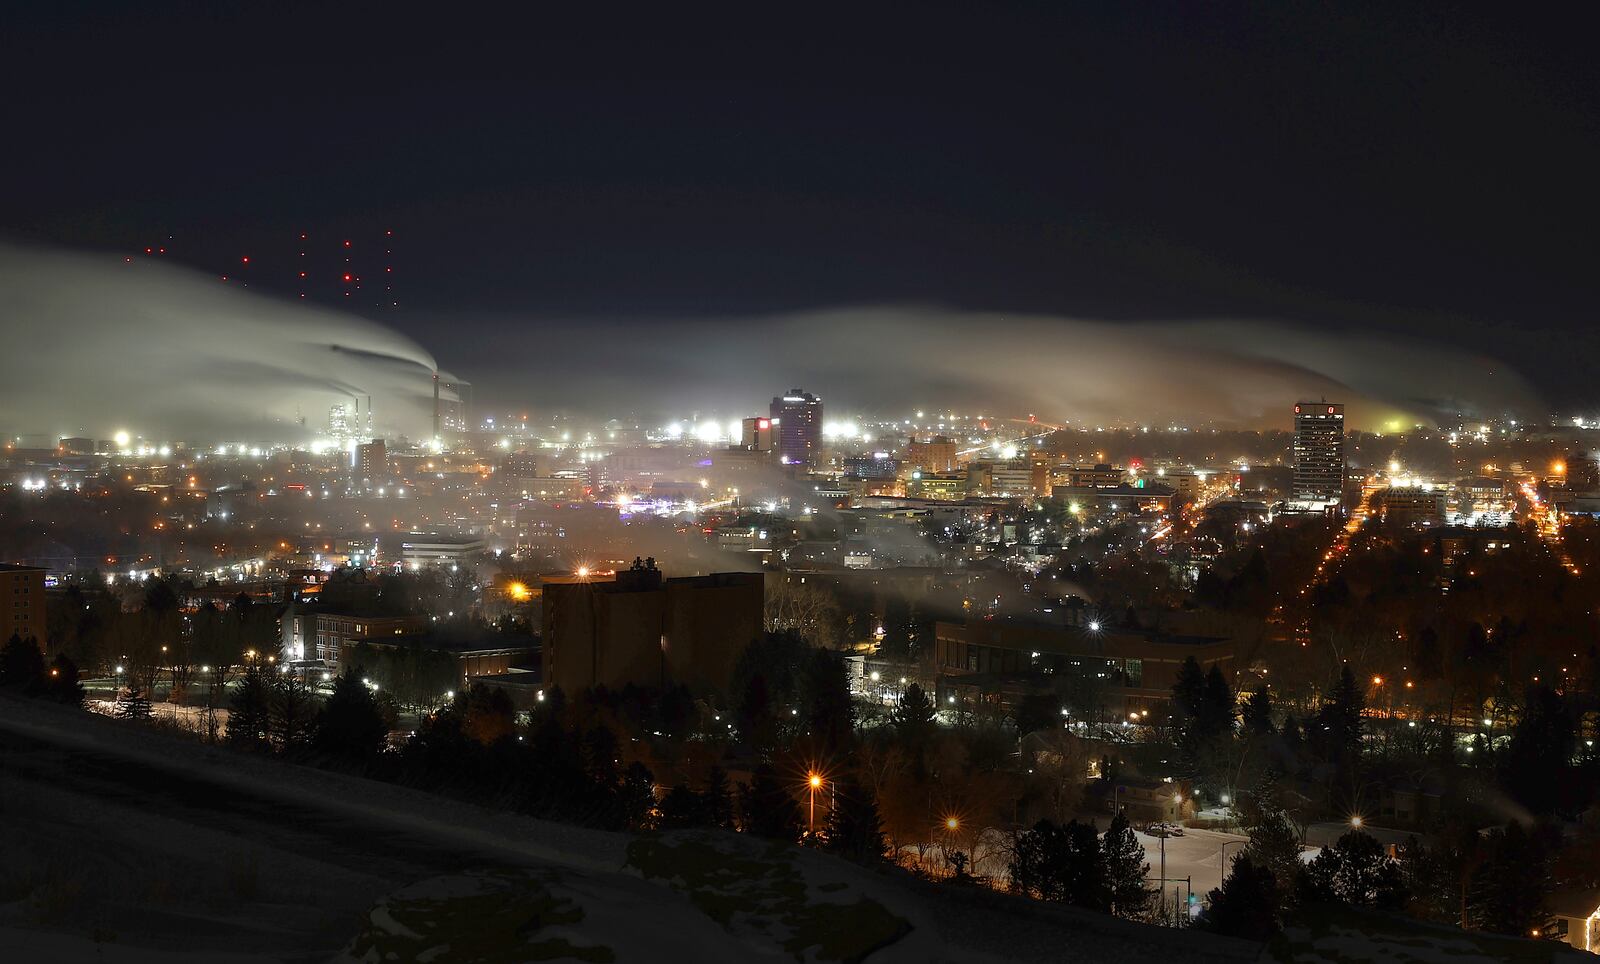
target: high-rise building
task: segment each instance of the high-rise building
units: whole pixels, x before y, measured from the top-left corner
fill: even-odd
[[[762,632],[764,577],[761,572],[729,572],[665,579],[652,560],[635,560],[632,568],[605,575],[544,576],[542,580],[543,685],[575,693],[600,685],[616,691],[630,684],[658,688],[681,682],[695,691],[727,692],[739,656]]]
[[[787,464],[814,465],[820,451],[823,425],[823,404],[820,398],[796,388],[785,395],[772,398],[770,416],[777,433],[777,450],[780,460]]]
[[[45,569],[21,565],[0,563],[0,646],[14,635],[25,641],[33,638],[43,650],[46,646]]]
[[[741,446],[745,451],[760,452],[768,452],[773,450],[773,419],[765,417],[746,417],[741,424]]]
[[[366,480],[378,480],[388,477],[386,443],[381,439],[376,439],[369,443],[358,445],[356,449],[356,459],[359,478]]]
[[[1337,502],[1341,499],[1345,476],[1344,443],[1344,405],[1323,401],[1301,401],[1294,406],[1293,475],[1292,500],[1298,502]]]

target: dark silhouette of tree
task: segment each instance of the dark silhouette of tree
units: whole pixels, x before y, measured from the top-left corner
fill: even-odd
[[[935,727],[935,708],[933,703],[918,684],[912,683],[907,687],[891,715],[891,722],[899,739],[911,755],[914,771],[919,778],[925,774],[928,745],[932,738]]]
[[[1323,759],[1341,766],[1354,763],[1359,758],[1363,729],[1364,697],[1347,665],[1341,671],[1340,677],[1319,710],[1309,730],[1308,740]]]
[[[743,794],[743,824],[745,831],[761,837],[792,841],[797,840],[804,825],[798,804],[789,790],[778,777],[770,765],[762,764],[753,771],[751,781]]]
[[[849,690],[848,677],[843,663],[834,652],[818,649],[813,652],[807,665],[802,687],[804,709],[811,734],[821,752],[831,755],[847,749],[853,738],[853,705]]]
[[[1386,854],[1382,845],[1372,836],[1356,829],[1342,835],[1333,846],[1324,848],[1301,872],[1296,886],[1300,899],[1310,901],[1328,901],[1392,911],[1402,909],[1406,899],[1404,880],[1397,862]]]
[[[1279,918],[1281,899],[1276,879],[1271,871],[1254,863],[1247,854],[1242,854],[1234,861],[1230,873],[1220,888],[1214,889],[1208,894],[1208,905],[1199,918],[1197,926],[1214,933],[1256,941],[1267,941],[1280,930]]]
[[[629,764],[624,773],[618,796],[620,820],[623,829],[635,831],[649,829],[655,805],[653,775],[643,764],[636,761]]]
[[[121,719],[140,721],[152,718],[152,709],[150,701],[143,688],[130,687],[118,700],[116,704],[116,716]]]
[[[700,793],[702,809],[706,822],[712,826],[728,829],[734,828],[734,801],[726,773],[720,766],[714,765],[708,771],[706,788]]]
[[[685,685],[680,684],[664,690],[657,704],[657,722],[659,730],[667,737],[675,740],[682,739],[688,735],[694,718],[695,708],[693,696]]]
[[[1203,732],[1207,737],[1232,736],[1236,719],[1236,698],[1217,664],[1213,664],[1206,676],[1201,707],[1199,714]]]
[[[71,705],[82,706],[86,694],[80,678],[78,666],[65,654],[57,654],[52,661],[49,669],[42,678],[40,689],[40,695],[52,701]]]
[[[269,686],[268,713],[268,728],[270,743],[279,752],[292,755],[302,751],[310,744],[317,708],[305,683],[295,673],[279,673]]]
[[[886,850],[880,815],[872,791],[853,778],[845,776],[832,784],[832,798],[827,827],[827,847],[853,860],[864,862],[881,860]]]
[[[1142,918],[1149,904],[1152,894],[1146,883],[1146,876],[1149,869],[1144,850],[1123,812],[1114,815],[1102,843],[1105,858],[1106,876],[1111,911],[1118,916],[1133,919]]]
[[[1486,855],[1470,874],[1466,902],[1466,919],[1469,926],[1490,932],[1522,936],[1546,922],[1545,906],[1553,884],[1550,872],[1551,852],[1542,839],[1525,831],[1519,823],[1513,821],[1490,833],[1481,843]]]
[[[236,746],[257,749],[267,746],[269,723],[270,691],[258,665],[250,663],[230,700],[230,711],[226,732],[227,743]]]
[[[1061,700],[1051,692],[1030,692],[1016,704],[1013,714],[1013,719],[1019,736],[1047,729],[1060,729],[1060,716]]]
[[[31,692],[37,690],[43,681],[44,673],[43,655],[36,641],[31,638],[24,640],[14,632],[4,646],[0,648],[0,686]]]
[[[768,752],[777,743],[776,719],[773,711],[765,675],[759,672],[750,675],[745,683],[735,710],[735,717],[740,737],[745,744],[760,753]]]
[[[1013,848],[1010,870],[1012,886],[1020,892],[1040,899],[1067,903],[1093,910],[1107,910],[1111,902],[1105,859],[1099,836],[1092,825],[1070,821],[1063,827],[1048,821],[1041,821],[1031,829],[1019,834]]]
[[[334,681],[333,692],[318,713],[312,742],[315,750],[325,755],[353,761],[367,761],[383,750],[387,741],[388,727],[371,689],[356,677],[353,670],[348,669]]]
[[[1177,722],[1181,725],[1186,725],[1188,721],[1201,715],[1205,697],[1206,677],[1198,662],[1193,656],[1188,656],[1180,666],[1176,679],[1172,687],[1172,703]]]
[[[507,693],[501,689],[488,687],[481,683],[474,683],[466,692],[458,694],[457,698],[462,716],[463,732],[469,737],[486,746],[513,735],[515,728],[515,707]]]
[[[1563,801],[1564,792],[1571,784],[1571,761],[1576,745],[1574,721],[1562,698],[1548,687],[1539,686],[1529,689],[1521,718],[1513,729],[1510,741],[1500,760],[1502,785],[1512,797],[1537,815],[1550,815]]]
[[[659,816],[658,827],[663,830],[688,828],[701,825],[704,821],[703,802],[699,796],[683,784],[677,784],[663,797],[659,805]]]
[[[1264,684],[1251,693],[1244,706],[1242,718],[1244,733],[1254,736],[1267,736],[1273,733],[1271,698],[1267,686]]]
[[[1431,848],[1424,845],[1413,835],[1399,850],[1399,861],[1408,894],[1406,912],[1408,916],[1437,923],[1458,924],[1462,916],[1462,876],[1464,871],[1461,852],[1445,842]],[[1477,843],[1475,833],[1472,842]]]
[[[1248,856],[1255,867],[1270,873],[1275,880],[1285,882],[1292,886],[1300,867],[1299,855],[1301,850],[1297,829],[1283,802],[1277,773],[1269,769],[1254,790],[1242,796],[1239,809],[1242,824],[1251,838],[1241,850],[1241,857]],[[1292,896],[1286,888],[1280,890],[1281,897],[1286,899]]]

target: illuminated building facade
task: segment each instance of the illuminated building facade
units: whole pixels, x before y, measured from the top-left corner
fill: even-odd
[[[616,690],[628,684],[656,687],[682,683],[697,691],[725,692],[740,653],[763,632],[764,576],[758,572],[737,572],[665,579],[652,561],[635,561],[632,568],[611,574],[543,578],[542,637],[542,669],[545,688],[558,685],[567,693],[577,693],[597,684]]]
[[[42,649],[46,648],[45,569],[13,564],[0,564],[0,645],[10,640],[13,634],[23,640],[35,639]]]
[[[821,447],[823,423],[823,404],[820,398],[796,388],[785,395],[773,397],[770,408],[770,417],[777,436],[776,450],[782,463],[814,466]]]
[[[1295,404],[1294,419],[1292,500],[1298,502],[1337,503],[1341,500],[1345,477],[1344,438],[1344,405],[1323,401],[1308,401]]]
[[[949,473],[957,470],[957,452],[956,443],[950,438],[943,436],[935,436],[925,441],[914,438],[908,440],[902,465],[906,470],[919,469],[926,473]]]
[[[386,443],[379,439],[356,446],[356,460],[359,478],[366,480],[379,480],[388,476]]]

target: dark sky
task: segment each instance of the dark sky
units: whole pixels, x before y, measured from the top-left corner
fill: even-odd
[[[1502,4],[1485,13],[1308,4],[755,4],[697,15],[688,4],[586,4],[584,21],[526,3],[520,16],[464,4],[301,5],[284,3],[86,4],[62,1],[4,15],[0,230],[14,238],[132,251],[167,243],[172,259],[292,294],[297,236],[375,238],[394,230],[396,307],[379,314],[499,398],[517,394],[518,352],[539,352],[541,330],[589,320],[640,326],[849,305],[910,304],[1134,321],[1254,318],[1435,338],[1507,360],[1556,402],[1599,402],[1588,378],[1597,257],[1600,77],[1585,26]]]

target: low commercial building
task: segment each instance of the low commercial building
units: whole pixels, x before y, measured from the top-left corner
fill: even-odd
[[[542,670],[545,684],[572,693],[600,684],[613,689],[629,684],[660,687],[682,683],[698,691],[725,692],[738,657],[763,632],[764,574],[754,571],[665,579],[652,560],[635,560],[632,568],[607,576],[547,577],[544,582]]]
[[[1113,486],[1067,486],[1057,485],[1052,488],[1051,497],[1054,501],[1080,506],[1088,510],[1136,511],[1161,510],[1169,507],[1174,494],[1172,489],[1160,484],[1133,485],[1120,484]]]
[[[1398,526],[1425,526],[1441,524],[1444,517],[1444,491],[1430,487],[1416,486],[1402,486],[1380,490],[1374,497],[1375,508],[1380,518],[1389,523]]]
[[[331,668],[337,669],[342,651],[358,642],[370,643],[421,634],[429,627],[429,619],[420,615],[394,616],[365,616],[318,612],[303,614],[311,627],[311,644],[304,658],[319,659]]]
[[[1084,689],[1076,683],[1088,682],[1101,693],[1104,721],[1114,723],[1131,720],[1155,722],[1166,717],[1171,688],[1183,663],[1192,656],[1204,672],[1216,665],[1231,680],[1238,648],[1234,640],[1205,636],[1179,636],[1118,627],[1045,625],[1019,620],[993,619],[963,623],[939,622],[935,625],[934,661],[941,701],[962,704],[991,703],[1007,713],[1030,691]]]
[[[483,538],[412,533],[402,542],[401,553],[402,563],[409,569],[417,569],[433,565],[458,565],[467,561],[473,556],[483,552],[488,545]]]

